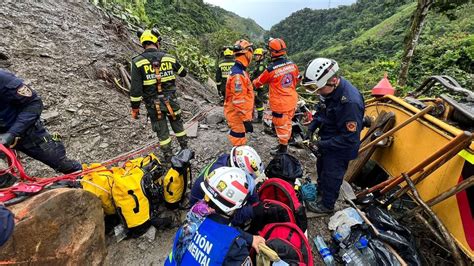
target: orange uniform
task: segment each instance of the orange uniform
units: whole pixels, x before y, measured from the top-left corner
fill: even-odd
[[[238,146],[245,145],[247,141],[245,133],[245,128],[243,122],[252,120],[253,116],[254,92],[248,73],[245,70],[245,68],[238,60],[231,69],[230,74],[227,80],[224,107],[224,114],[230,128],[228,137],[233,146]]]
[[[297,66],[291,61],[283,57],[279,57],[269,65],[267,69],[256,79],[253,81],[253,85],[258,88],[265,84],[269,84],[269,103],[273,118],[272,121],[274,125],[280,144],[287,145],[291,136],[292,122],[298,99],[298,95],[296,91],[296,85],[298,81],[299,70]]]

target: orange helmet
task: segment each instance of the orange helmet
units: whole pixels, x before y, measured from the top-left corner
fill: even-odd
[[[235,43],[233,47],[234,55],[237,55],[246,53],[247,51],[251,51],[253,54],[253,44],[244,39],[240,39]]]
[[[236,60],[240,62],[246,67],[250,64],[252,58],[253,52],[253,44],[244,39],[240,39],[234,44],[233,49]]]
[[[268,49],[271,53],[271,57],[278,57],[286,54],[287,47],[285,43],[282,39],[278,38],[270,38],[268,44],[267,43]]]

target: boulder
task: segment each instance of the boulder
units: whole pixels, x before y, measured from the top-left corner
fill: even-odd
[[[223,121],[224,119],[224,114],[223,107],[219,106],[218,106],[214,108],[207,114],[206,119],[206,123],[210,125],[214,125],[219,123]]]
[[[9,207],[14,214],[16,223],[14,233],[1,249],[0,256],[0,261],[7,264],[60,265],[101,265],[106,255],[106,250],[104,230],[104,216],[100,200],[91,193],[80,189],[59,188],[44,192],[18,204]]]

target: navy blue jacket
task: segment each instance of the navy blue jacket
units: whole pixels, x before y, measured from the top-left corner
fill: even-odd
[[[319,134],[320,140],[318,145],[322,154],[325,155],[335,156],[339,158],[352,160],[357,157],[360,144],[360,133],[363,127],[362,122],[364,114],[364,100],[358,89],[353,86],[350,82],[340,77],[340,83],[330,95],[323,97],[317,107],[317,111],[315,117],[307,129],[313,132],[320,127]]]
[[[211,172],[217,168],[225,166],[230,166],[229,160],[230,154],[223,154],[214,161],[211,164],[204,168],[196,179],[194,184],[191,190],[190,199],[190,204],[193,205],[200,200],[204,198],[204,193],[201,188],[200,185],[203,181],[206,174]],[[252,205],[260,200],[255,190],[249,196],[246,204],[239,209],[235,211],[232,221],[232,224],[238,226],[245,224],[249,220],[253,218],[253,209]]]
[[[13,134],[15,137],[23,135],[27,129],[31,127],[40,117],[43,107],[43,103],[37,93],[25,85],[22,80],[18,78],[13,74],[4,70],[0,69],[0,133],[5,133],[7,132]]]

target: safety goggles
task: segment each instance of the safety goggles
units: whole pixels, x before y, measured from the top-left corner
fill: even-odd
[[[320,90],[322,88],[320,88],[315,84],[306,84],[308,85],[303,85],[306,90],[312,93],[314,93]]]

